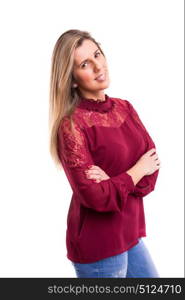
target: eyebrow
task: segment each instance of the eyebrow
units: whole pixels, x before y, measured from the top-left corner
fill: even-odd
[[[87,61],[89,59],[86,59],[82,61],[78,66],[79,66],[83,63]],[[99,50],[101,49],[97,48],[94,53],[94,55],[97,51],[101,51]]]

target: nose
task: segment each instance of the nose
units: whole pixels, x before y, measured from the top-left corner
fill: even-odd
[[[101,68],[101,63],[96,61],[95,63],[94,61],[94,69],[96,70],[100,70]]]

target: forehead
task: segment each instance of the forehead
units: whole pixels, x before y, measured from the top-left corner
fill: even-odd
[[[82,44],[82,45],[75,49],[74,54],[74,60],[75,64],[79,64],[82,61],[89,58],[87,57],[91,57],[93,54],[98,48],[97,46],[93,41],[89,40],[84,40]]]

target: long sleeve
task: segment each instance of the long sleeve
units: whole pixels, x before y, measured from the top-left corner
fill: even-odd
[[[62,121],[58,131],[58,151],[61,162],[69,182],[73,191],[77,195],[81,205],[99,212],[112,212],[110,211],[118,212],[122,211],[127,200],[128,194],[133,192],[135,187],[131,176],[125,172],[98,183],[95,182],[91,179],[87,179],[84,172],[88,166],[94,164],[90,151],[89,151],[83,128],[74,121],[74,132],[71,131],[69,118],[65,117]]]
[[[147,195],[154,190],[158,175],[159,171],[160,170],[156,170],[153,174],[144,176],[135,186],[134,190],[134,194],[137,196],[139,196],[143,197]],[[131,114],[136,123],[142,130],[147,143],[147,148],[146,152],[153,148],[156,148],[154,143],[151,137],[147,131],[138,114],[131,103],[127,100],[126,101],[128,106]]]

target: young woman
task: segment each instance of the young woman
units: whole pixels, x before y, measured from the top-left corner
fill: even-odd
[[[66,242],[67,252],[67,257],[74,267],[77,277],[159,277],[158,273],[150,255],[142,239],[146,234],[143,198],[154,190],[160,166],[160,162],[156,152],[155,145],[133,106],[128,100],[113,97],[104,93],[110,82],[106,57],[98,42],[87,31],[73,30],[68,30],[58,38],[53,51],[51,67],[50,96],[50,152],[57,166],[63,169],[72,189],[72,196],[67,218]]]

